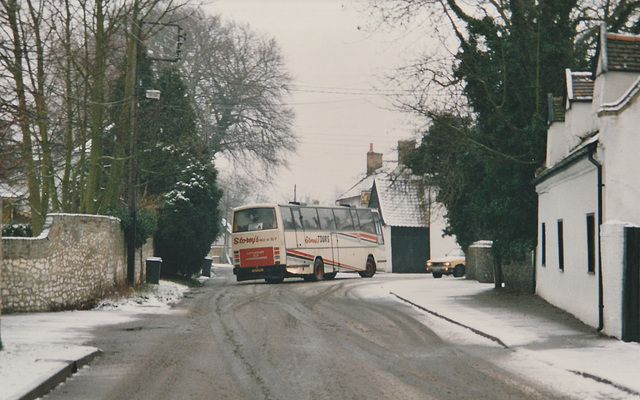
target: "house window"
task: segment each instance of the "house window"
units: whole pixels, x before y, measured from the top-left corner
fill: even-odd
[[[563,221],[558,219],[557,223],[558,245],[558,255],[559,269],[563,271],[564,271],[564,251],[563,228]]]
[[[542,222],[541,229],[541,264],[542,266],[546,266],[546,224]]]
[[[588,273],[595,273],[596,255],[596,242],[595,219],[594,214],[589,214],[586,216],[587,230],[587,240],[588,262]]]

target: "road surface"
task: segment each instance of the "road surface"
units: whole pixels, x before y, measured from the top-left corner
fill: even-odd
[[[103,327],[95,332],[95,339],[91,344],[103,350],[104,354],[47,395],[45,399],[278,399],[474,399],[547,399],[565,398],[497,366],[494,362],[509,356],[510,350],[493,345],[462,345],[443,340],[421,322],[419,311],[392,299],[363,299],[356,293],[376,283],[376,277],[364,279],[354,274],[339,274],[336,280],[311,283],[290,279],[281,284],[267,284],[261,281],[237,283],[229,269],[220,274],[192,292],[170,314],[148,315],[127,324]]]

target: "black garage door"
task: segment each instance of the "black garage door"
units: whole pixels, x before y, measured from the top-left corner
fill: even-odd
[[[397,273],[421,273],[425,272],[425,263],[430,257],[429,228],[391,227],[392,266],[392,272]]]

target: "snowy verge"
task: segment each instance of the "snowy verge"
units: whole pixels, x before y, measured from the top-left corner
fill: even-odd
[[[76,362],[99,352],[95,347],[82,345],[92,338],[92,331],[96,326],[113,325],[133,320],[139,313],[166,313],[181,299],[190,288],[182,284],[161,280],[159,285],[148,284],[125,297],[102,300],[94,310],[1,315],[1,324],[3,349],[0,353],[0,400],[13,400],[22,398]],[[60,378],[62,382],[67,375]]]
[[[114,299],[110,298],[105,299],[96,306],[94,310],[111,310],[115,309],[126,310],[134,310],[141,307],[154,308],[165,310],[169,309],[179,301],[189,289],[189,287],[178,283],[161,280],[158,285],[152,284],[145,284],[142,289],[134,291],[131,295],[121,298]]]
[[[367,285],[358,286],[357,293],[359,297],[374,299],[391,299],[397,302],[407,303],[423,316],[419,319],[442,339],[461,347],[466,347],[472,350],[478,346],[489,347],[499,346],[510,350],[504,356],[496,359],[495,364],[532,382],[532,387],[545,387],[567,395],[569,399],[592,400],[623,400],[640,399],[640,383],[637,370],[640,365],[640,344],[628,343],[599,335],[594,328],[579,328],[568,314],[563,318],[550,318],[559,312],[550,305],[539,302],[516,305],[493,301],[488,301],[495,290],[492,285],[464,279],[436,279],[423,275],[404,275],[401,280],[394,276],[383,276]],[[511,299],[506,296],[503,301]]]

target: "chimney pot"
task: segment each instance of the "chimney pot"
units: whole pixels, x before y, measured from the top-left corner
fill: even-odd
[[[405,159],[408,153],[409,153],[415,149],[416,145],[416,140],[399,140],[398,143],[398,160],[399,164],[405,165]]]
[[[373,150],[373,143],[370,143],[370,150],[367,154],[367,173],[366,171],[367,176],[372,175],[375,171],[383,166],[382,153],[375,153]]]

